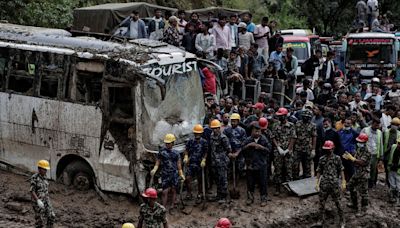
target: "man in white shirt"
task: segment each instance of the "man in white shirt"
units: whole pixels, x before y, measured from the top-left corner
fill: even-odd
[[[268,26],[268,21],[269,21],[268,17],[263,17],[260,25],[257,25],[255,30],[254,33],[254,37],[255,41],[258,45],[258,53],[263,56],[266,64],[268,63],[269,53],[268,38],[269,40],[270,34],[270,29]]]
[[[366,3],[365,0],[359,0],[356,5],[356,6],[357,11],[358,19],[364,22],[365,24],[367,21],[367,14],[368,8]]]
[[[233,48],[237,48],[238,46],[238,25],[236,24],[238,19],[238,17],[234,14],[233,13],[230,17],[229,23],[228,26],[230,30],[231,40],[231,47]]]
[[[215,38],[216,42],[215,50],[216,48],[216,50],[220,48],[229,53],[232,47],[231,46],[231,39],[230,30],[228,26],[226,24],[226,16],[220,16],[217,24],[215,24],[212,30],[212,33]]]
[[[251,44],[255,43],[253,35],[251,32],[247,32],[247,27],[246,23],[242,22],[240,22],[238,26],[239,32],[239,47],[243,47],[246,53],[250,48],[251,46]]]
[[[378,13],[379,15],[378,8],[378,0],[368,0],[367,3],[368,11],[367,9],[368,21],[369,26],[371,26],[372,22],[376,17],[377,19]]]
[[[350,111],[357,111],[361,109],[366,109],[362,107],[368,104],[367,103],[363,101],[362,101],[361,97],[361,93],[359,92],[357,92],[354,96],[354,100],[350,102],[349,103]]]
[[[381,120],[380,118],[382,128],[382,132],[384,132],[389,129],[390,124],[391,126],[392,117],[395,116],[396,109],[393,105],[389,105],[384,109],[386,109],[385,112],[382,113]]]
[[[310,86],[310,81],[308,79],[304,79],[303,82],[303,86],[296,89],[296,94],[300,94],[302,91],[306,91],[307,93],[307,101],[313,101],[315,99],[314,96],[313,91],[309,88]]]

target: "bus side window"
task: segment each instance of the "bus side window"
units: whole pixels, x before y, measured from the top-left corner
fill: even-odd
[[[57,98],[59,86],[62,81],[63,76],[64,72],[64,56],[52,53],[43,53],[42,64],[43,68],[42,71],[40,87],[40,95],[46,97]]]
[[[13,56],[12,63],[9,76],[8,83],[8,90],[10,90],[27,95],[35,95],[34,86],[34,78],[37,71],[36,61],[39,54],[29,51],[14,50],[9,54]]]
[[[92,104],[99,102],[101,100],[102,86],[102,81],[104,69],[103,63],[95,62],[82,62],[77,63],[74,70],[73,76],[70,83],[72,85],[71,88],[70,97],[74,100],[80,102]]]
[[[7,71],[8,57],[8,49],[4,48],[0,48],[0,89],[2,92],[5,88],[6,75]]]

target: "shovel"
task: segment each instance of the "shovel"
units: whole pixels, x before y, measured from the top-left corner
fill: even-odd
[[[202,167],[202,191],[203,199],[201,211],[202,209],[202,211],[206,209],[206,198],[205,183],[205,174],[204,167]]]
[[[240,193],[236,188],[236,160],[233,160],[233,189],[230,190],[230,195],[231,199],[239,199],[240,197]]]
[[[149,185],[150,188],[153,186],[154,176],[155,175],[151,175],[151,177]]]

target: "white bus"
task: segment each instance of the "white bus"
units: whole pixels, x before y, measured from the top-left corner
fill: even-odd
[[[48,35],[44,33],[17,32],[12,29],[3,30],[0,23],[0,163],[7,164],[29,171],[37,171],[36,162],[41,159],[49,159],[52,168],[49,174],[50,178],[84,190],[95,184],[102,190],[131,194],[135,196],[145,188],[148,171],[145,167],[146,163],[152,162],[165,134],[171,132],[177,136],[176,148],[182,152],[184,144],[194,125],[201,122],[204,115],[204,103],[196,56],[164,43],[140,39],[126,45],[86,38],[77,38],[61,35]]]

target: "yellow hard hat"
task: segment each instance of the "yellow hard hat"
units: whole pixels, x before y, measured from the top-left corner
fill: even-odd
[[[174,135],[172,134],[166,134],[164,139],[164,143],[171,143],[175,141],[176,139]]]
[[[221,124],[219,120],[215,119],[211,121],[210,128],[213,128],[211,129],[216,128],[222,127],[221,126]]]
[[[233,113],[230,117],[231,120],[240,120],[241,117],[240,116],[238,113]]]
[[[124,223],[122,226],[122,228],[135,228],[135,226],[131,223]]]
[[[46,160],[41,160],[39,161],[38,161],[37,165],[38,167],[43,169],[50,170],[50,166],[48,161]]]
[[[193,129],[193,133],[199,133],[199,134],[204,132],[204,130],[202,126],[203,125],[197,124],[196,124]]]
[[[397,117],[396,117],[392,119],[391,124],[394,125],[400,125],[400,119]]]

